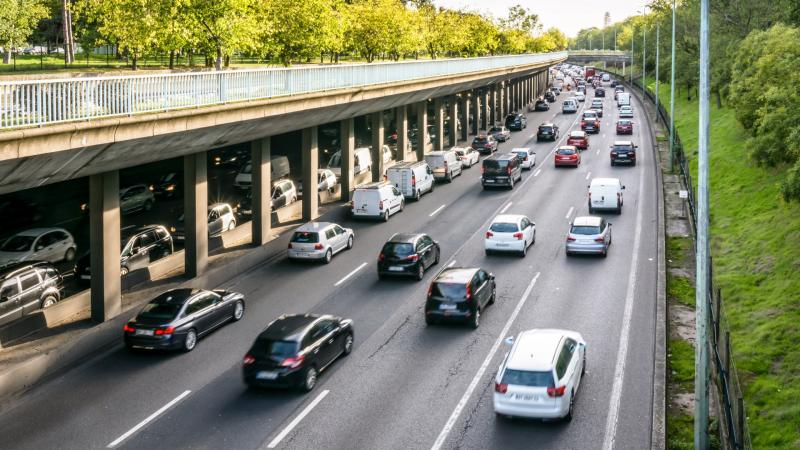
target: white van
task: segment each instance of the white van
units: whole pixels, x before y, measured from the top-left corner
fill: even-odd
[[[388,182],[396,188],[407,198],[413,198],[418,200],[423,193],[432,192],[434,188],[434,179],[433,172],[430,167],[426,162],[401,162],[387,169],[387,176]]]
[[[362,173],[370,171],[372,162],[371,153],[370,149],[366,147],[363,147],[354,149],[354,167],[353,176],[358,175]],[[337,179],[341,179],[341,172],[342,158],[341,151],[336,151],[330,158],[326,167],[329,169],[336,175]]]
[[[605,72],[602,76],[602,81],[605,82],[609,82],[610,80],[610,74],[606,73]]]
[[[631,105],[630,94],[631,93],[621,92],[617,94],[617,106],[620,107],[626,105]]]
[[[462,173],[462,167],[461,162],[454,150],[446,150],[444,151],[435,151],[424,155],[425,161],[432,169],[434,178],[437,180],[446,180],[450,183],[454,177]]]
[[[271,180],[274,181],[287,177],[290,173],[290,168],[287,156],[281,155],[275,155],[270,158],[271,176]],[[244,165],[235,178],[234,183],[234,187],[241,189],[250,189],[252,182],[252,164],[249,162]]]
[[[588,205],[590,214],[594,214],[596,210],[613,210],[620,215],[623,204],[623,191],[625,188],[617,178],[593,178],[590,185],[588,186],[589,194]]]
[[[354,190],[351,208],[351,212],[354,218],[366,217],[379,218],[384,221],[388,221],[391,214],[402,211],[404,207],[404,197],[398,189],[388,183],[382,182],[377,182],[363,185]]]
[[[566,100],[562,103],[562,113],[573,113],[577,112],[578,108],[578,104],[577,100],[574,100],[571,98]]]

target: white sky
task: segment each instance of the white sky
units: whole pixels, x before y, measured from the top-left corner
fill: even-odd
[[[464,7],[468,9],[501,17],[506,16],[509,7],[519,4],[538,15],[544,29],[552,27],[558,28],[570,37],[574,37],[580,29],[587,28],[594,26],[603,27],[603,15],[607,10],[610,14],[612,23],[633,15],[637,15],[637,10],[641,10],[650,0],[568,0],[564,1],[544,0],[435,0],[436,5],[457,9]]]

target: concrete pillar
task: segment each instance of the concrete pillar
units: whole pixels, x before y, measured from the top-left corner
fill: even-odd
[[[119,172],[115,170],[90,176],[90,200],[89,204],[90,226],[90,256],[91,278],[90,285],[91,319],[96,322],[104,322],[118,315],[121,311],[120,236],[119,181]]]
[[[511,112],[511,90],[509,81],[507,80],[504,85],[504,93],[503,114],[503,118]]]
[[[302,130],[301,135],[302,159],[302,179],[304,195],[302,201],[302,217],[304,221],[311,221],[318,218],[318,129],[315,125]]]
[[[252,193],[252,245],[260,246],[266,244],[269,240],[271,232],[271,137],[251,141]]]
[[[408,157],[407,151],[409,147],[408,134],[408,126],[407,109],[406,104],[395,108],[395,119],[398,139],[397,140],[397,161],[405,161]]]
[[[497,123],[499,119],[497,107],[498,91],[497,84],[493,84],[490,88],[490,123]]]
[[[461,117],[461,140],[467,141],[469,136],[470,124],[469,118],[470,102],[470,98],[467,92],[463,92],[461,95],[461,105],[460,109]]]
[[[498,105],[497,103],[498,115],[499,119],[504,121],[506,108],[505,107],[506,96],[505,93],[505,82],[501,82],[497,85],[498,93]]]
[[[490,114],[489,101],[490,97],[488,88],[482,92],[482,108],[483,128],[489,130],[487,129],[494,125],[494,124],[490,122]]]
[[[428,132],[427,125],[427,101],[422,101],[417,104],[417,142],[416,155],[417,161],[423,161],[426,150],[426,144]]]
[[[202,152],[184,156],[184,215],[185,237],[185,275],[189,278],[197,277],[206,270],[208,262],[208,190],[206,152]]]
[[[473,134],[478,134],[480,131],[480,121],[481,113],[480,104],[481,100],[479,95],[477,91],[473,91],[473,99],[472,97],[473,103],[472,107],[473,109],[472,113],[473,115]]]
[[[354,151],[355,147],[354,122],[354,118],[347,118],[340,121],[340,140],[341,162],[340,180],[341,186],[341,199],[346,202],[351,200],[352,193],[355,188],[354,181]]]
[[[434,128],[436,136],[434,144],[434,150],[439,151],[444,150],[444,104],[442,97],[434,99]]]
[[[381,181],[384,173],[383,148],[385,140],[384,138],[385,134],[384,130],[383,111],[380,111],[370,114],[370,120],[372,132],[371,142],[372,166],[372,181]]]
[[[449,104],[448,106],[450,122],[449,123],[449,135],[450,139],[449,142],[450,146],[456,146],[458,143],[458,102],[459,100],[457,96],[451,96],[449,99]]]

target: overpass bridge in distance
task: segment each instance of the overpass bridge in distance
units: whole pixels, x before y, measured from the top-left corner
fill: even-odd
[[[271,136],[301,130],[302,191],[318,192],[316,172],[319,166],[318,125],[339,122],[342,200],[348,200],[354,186],[354,118],[368,115],[371,125],[372,181],[380,180],[383,172],[382,146],[385,141],[384,113],[392,112],[398,135],[397,161],[422,160],[430,143],[434,150],[445,149],[445,117],[449,117],[449,146],[491,126],[510,112],[520,110],[544,92],[549,82],[548,68],[567,59],[567,51],[553,53],[409,62],[166,74],[73,78],[0,82],[0,195],[82,177],[89,179],[90,264],[92,268],[90,302],[92,318],[101,323],[121,313],[119,170],[178,157],[183,158],[183,207],[185,218],[185,277],[193,278],[205,272],[208,262],[208,190],[207,151],[224,146],[249,143],[252,163],[252,245],[259,246],[269,241],[271,222]],[[303,220],[312,220],[318,216],[318,197],[310,194],[302,199]],[[417,116],[416,150],[408,140],[410,112]],[[436,139],[431,144],[427,127],[432,126]],[[429,124],[428,113],[432,105],[433,124]]]
[[[568,53],[567,62],[582,63],[589,63],[600,62],[631,65],[632,59],[631,52],[610,50],[569,50]]]

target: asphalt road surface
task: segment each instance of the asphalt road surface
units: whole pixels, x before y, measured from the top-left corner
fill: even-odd
[[[640,145],[636,167],[610,167],[607,147],[613,143],[616,106],[612,95],[606,97],[602,132],[592,136],[580,168],[554,168],[552,151],[578,126],[579,114],[563,115],[557,105],[569,95],[565,91],[550,112],[528,113],[529,127],[499,146],[501,151],[523,146],[534,146],[538,163],[513,190],[481,190],[479,165],[467,170],[450,184],[442,184],[386,223],[352,221],[341,207],[322,217],[355,229],[355,248],[335,256],[331,265],[297,264],[281,259],[249,270],[225,287],[245,293],[248,304],[244,320],[215,331],[188,354],[129,354],[119,345],[29,393],[0,412],[0,447],[5,449],[84,448],[324,448],[347,449],[442,448],[642,449],[650,447],[657,259],[657,207],[656,164],[641,105],[636,103],[634,142]],[[569,423],[497,418],[492,409],[493,377],[507,349],[499,340],[527,328],[562,327],[580,332],[587,341],[587,372],[577,397],[574,419]],[[262,327],[283,313],[328,313],[354,319],[356,349],[324,372],[312,393],[247,390],[241,379],[242,356]],[[464,326],[425,326],[423,311],[427,285],[438,269],[429,271],[422,283],[406,279],[378,281],[374,265],[383,242],[395,232],[426,232],[441,243],[441,265],[478,266],[496,274],[498,301],[484,312],[479,330]],[[622,215],[606,215],[613,224],[613,241],[607,258],[565,257],[564,241],[570,219],[587,213],[587,186],[592,177],[619,177],[626,186]],[[527,256],[484,256],[483,241],[488,221],[501,212],[526,214],[536,222],[537,239]],[[562,128],[558,143],[535,143],[537,124],[551,120]],[[290,232],[268,245],[285,249]]]

